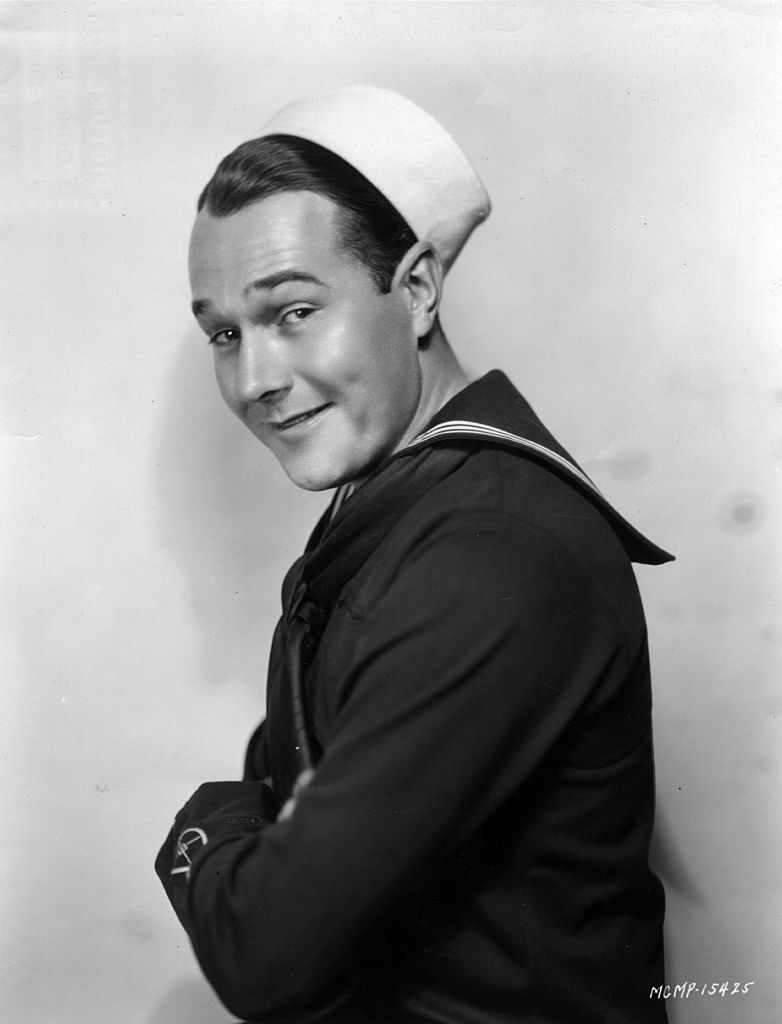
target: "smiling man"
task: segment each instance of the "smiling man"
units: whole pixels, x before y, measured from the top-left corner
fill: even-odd
[[[206,204],[197,218],[191,245],[191,279],[195,295],[194,311],[214,347],[218,384],[226,403],[279,460],[292,482],[305,489],[320,490],[359,480],[400,446],[413,439],[445,402],[468,383],[435,322],[440,286],[440,267],[431,243],[417,241],[404,253],[390,288],[381,292],[365,266],[342,242],[341,212],[332,200],[311,191],[284,191],[229,215],[215,216]],[[430,339],[422,350],[418,340]]]
[[[446,339],[438,315],[443,275],[489,207],[488,196],[463,154],[441,126],[411,102],[385,90],[357,87],[293,104],[222,161],[201,196],[189,254],[194,312],[213,346],[218,388],[230,409],[274,455],[295,486],[336,492],[303,553],[288,574],[270,659],[266,718],[249,742],[243,781],[205,783],[181,809],[155,866],[207,977],[230,1010],[252,1021],[423,1024],[641,1024],[665,1021],[664,1003],[648,996],[662,981],[662,888],[647,864],[654,806],[648,655],[644,619],[630,563],[669,560],[614,511],[500,371],[469,383]]]

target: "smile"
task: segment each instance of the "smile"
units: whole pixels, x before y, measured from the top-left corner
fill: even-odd
[[[288,418],[279,423],[269,423],[268,425],[277,432],[284,432],[301,425],[309,422],[326,410],[331,407],[332,403],[328,403],[321,406],[300,414],[295,415]]]

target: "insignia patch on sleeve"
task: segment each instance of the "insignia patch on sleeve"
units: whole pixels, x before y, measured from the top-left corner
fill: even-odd
[[[182,831],[177,839],[174,863],[170,873],[172,876],[182,874],[189,879],[192,854],[207,844],[208,838],[204,830],[197,827],[189,827]]]

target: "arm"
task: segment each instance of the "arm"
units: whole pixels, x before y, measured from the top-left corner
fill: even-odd
[[[311,784],[300,793],[295,812],[288,820],[233,826],[220,808],[214,837],[195,855],[189,880],[162,878],[190,936],[204,972],[230,1010],[255,1020],[318,1019],[323,1006],[334,1006],[332,985],[349,969],[350,955],[372,924],[435,856],[460,844],[531,774],[588,698],[617,646],[612,622],[575,566],[541,534],[523,532],[494,515],[434,534],[407,559],[383,597],[368,613],[331,742]],[[236,791],[238,800],[252,809],[259,803],[258,790]],[[183,827],[195,823],[192,810],[178,822]]]

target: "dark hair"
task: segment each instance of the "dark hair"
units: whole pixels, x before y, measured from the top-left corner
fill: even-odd
[[[222,160],[198,199],[198,210],[205,208],[215,217],[225,217],[271,195],[287,191],[309,191],[322,195],[340,207],[342,246],[367,267],[376,286],[381,293],[389,292],[394,273],[403,255],[417,239],[404,219],[384,196],[354,167],[329,150],[313,142],[289,135],[271,135],[243,143]]]

